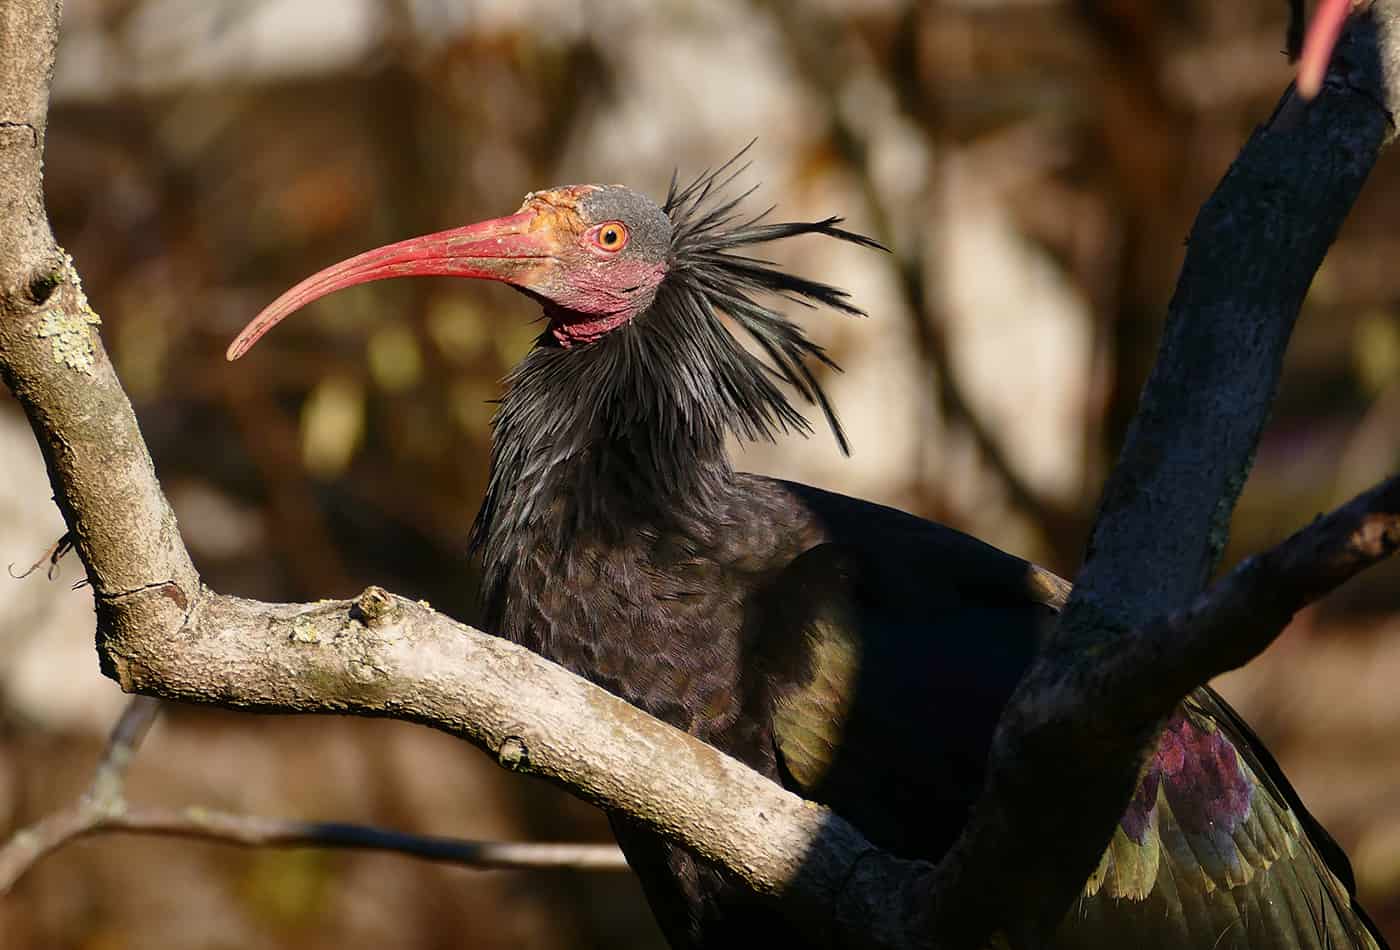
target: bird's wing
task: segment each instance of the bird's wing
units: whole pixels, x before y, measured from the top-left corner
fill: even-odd
[[[1046,573],[947,529],[871,506],[861,513],[868,531],[843,531],[850,499],[827,505],[831,541],[806,551],[773,583],[760,602],[762,636],[755,652],[769,684],[775,744],[786,783],[853,820],[874,842],[907,856],[937,857],[952,843],[980,789],[992,731],[1049,618],[1062,606],[1069,587]],[[1344,853],[1305,808],[1257,736],[1215,692],[1206,687],[1194,691],[1171,718],[1102,860],[1062,926],[1057,947],[1381,948],[1385,945],[1354,900],[1354,879]],[[842,542],[882,533],[885,543]]]
[[[797,558],[765,598],[762,626],[764,633],[755,650],[771,689],[775,740],[782,767],[795,785],[805,792],[815,792],[835,761],[857,697],[862,647],[852,590],[851,561],[837,545],[823,543]]]
[[[1233,710],[1209,687],[1194,691],[1169,720],[1132,800],[1097,868],[1061,928],[1062,946],[1101,947],[1105,939],[1137,944],[1231,948],[1380,948],[1385,944],[1353,899],[1355,888],[1351,868],[1339,846],[1309,814],[1263,745]]]
[[[990,602],[983,588],[958,583],[964,571],[985,583],[986,575],[968,567],[967,559],[952,558],[940,579],[926,583],[913,610],[890,602],[901,583],[892,571],[870,572],[865,552],[835,542],[817,545],[797,558],[758,598],[752,659],[765,687],[778,763],[784,782],[807,797],[833,806],[879,845],[910,857],[941,854],[954,840],[981,785],[987,752],[1001,709],[1034,651],[1039,633],[1054,613],[1028,596],[1002,603]],[[975,559],[976,549],[961,553]]]

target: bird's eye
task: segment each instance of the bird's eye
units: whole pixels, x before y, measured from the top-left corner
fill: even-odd
[[[614,252],[621,250],[626,244],[628,240],[628,229],[620,222],[607,222],[595,229],[593,237],[594,243],[603,250]]]

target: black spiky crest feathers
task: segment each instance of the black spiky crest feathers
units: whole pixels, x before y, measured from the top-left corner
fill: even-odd
[[[838,370],[821,346],[808,339],[800,326],[754,298],[755,294],[771,293],[809,308],[820,304],[851,315],[864,316],[842,289],[783,271],[769,261],[737,253],[737,249],[807,234],[820,234],[864,246],[884,250],[880,243],[838,227],[844,219],[834,216],[815,222],[763,223],[775,207],[740,222],[737,207],[758,188],[757,184],[733,198],[724,195],[727,188],[749,165],[734,167],[752,144],[714,171],[706,172],[681,189],[674,173],[663,208],[674,223],[672,260],[667,279],[675,296],[694,295],[713,321],[715,309],[724,312],[743,328],[774,364],[750,366],[765,384],[774,376],[794,387],[808,402],[819,405],[843,453],[849,454],[849,444],[834,410],[808,364],[809,357]],[[775,438],[778,429],[810,432],[810,425],[776,389],[737,408],[750,417],[748,426],[739,432],[747,438]]]
[[[560,349],[548,332],[506,379],[506,391],[494,420],[491,477],[473,532],[472,547],[483,551],[489,604],[512,560],[528,548],[545,546],[562,555],[570,539],[624,531],[628,526],[702,514],[733,475],[723,448],[728,431],[746,440],[773,439],[785,431],[811,432],[810,423],[789,401],[779,385],[784,382],[822,410],[843,452],[850,450],[843,429],[810,364],[813,360],[837,369],[821,346],[807,338],[802,328],[757,298],[768,293],[807,307],[825,306],[851,315],[864,315],[839,288],[782,271],[774,263],[742,253],[749,246],[812,233],[883,250],[878,242],[841,228],[839,216],[812,222],[765,223],[773,208],[744,219],[737,208],[757,187],[729,196],[727,189],[749,166],[738,164],[748,147],[723,165],[680,187],[674,175],[663,208],[673,226],[667,271],[650,308],[592,344]],[[742,347],[718,317],[727,314],[771,361],[771,366]]]

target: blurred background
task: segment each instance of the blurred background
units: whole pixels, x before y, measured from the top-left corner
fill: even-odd
[[[47,141],[47,198],[57,237],[75,258],[199,569],[218,590],[277,601],[353,595],[371,581],[473,621],[477,578],[465,542],[485,484],[491,398],[539,329],[533,304],[498,286],[445,280],[386,282],[334,295],[277,330],[237,366],[222,360],[230,337],[273,296],[312,271],[376,244],[514,211],[527,190],[579,181],[623,182],[659,195],[674,169],[692,176],[757,139],[747,180],[786,216],[842,215],[895,250],[890,256],[816,240],[773,248],[783,264],[850,288],[868,319],[813,312],[802,319],[846,368],[828,383],[855,445],[844,459],[828,434],[736,449],[744,466],[871,498],[948,522],[1073,577],[1098,494],[1146,375],[1194,212],[1287,84],[1284,0],[941,0],[669,0],[67,0]],[[106,836],[75,844],[42,863],[0,905],[0,941],[6,948],[661,946],[629,874],[475,873],[388,856],[248,850],[184,841]],[[374,823],[418,833],[529,840],[608,840],[601,815],[551,788],[502,772],[468,745],[414,726],[379,721],[271,718],[179,707],[156,725],[130,775],[133,800]],[[1280,399],[1235,520],[1227,566],[1395,470],[1400,462],[1400,166],[1388,159],[1377,171],[1316,281],[1291,351]],[[1394,939],[1400,929],[1400,567],[1392,562],[1308,611],[1264,658],[1220,684],[1267,740],[1311,807],[1351,853],[1367,905]],[[90,596],[71,557],[53,576],[0,577],[0,836],[78,796],[124,699],[96,670]],[[29,430],[8,395],[0,392],[0,563],[21,574],[63,531]]]

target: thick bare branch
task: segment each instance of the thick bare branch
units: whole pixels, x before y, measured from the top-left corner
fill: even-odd
[[[96,333],[100,320],[88,302],[70,258],[54,243],[43,204],[42,167],[49,90],[61,0],[8,0],[0,6],[0,207],[6,217],[0,226],[0,375],[28,414],[53,482],[75,489],[54,494],[101,605],[129,592],[168,582],[180,591],[194,590],[198,580],[169,506],[156,481],[153,466],[128,401]],[[76,510],[69,505],[103,497],[108,501]]]
[[[1030,943],[1054,926],[1094,867],[1135,787],[1141,763],[1153,746],[1163,718],[1181,696],[1180,682],[1151,678],[1147,667],[1127,676],[1122,664],[1106,665],[1104,643],[1194,602],[1223,551],[1233,510],[1274,398],[1288,339],[1311,280],[1382,148],[1393,138],[1400,93],[1400,3],[1379,2],[1348,31],[1332,68],[1337,78],[1311,106],[1288,92],[1270,123],[1258,129],[1196,219],[1157,360],[1115,469],[1105,489],[1084,567],[1053,638],[1023,679],[999,723],[982,802],[944,866],[957,871],[955,897],[942,906],[955,919],[939,926],[975,942],[997,916],[1029,927],[1017,935]],[[1151,700],[1133,693],[1146,686]]]
[[[0,84],[0,182],[5,182],[6,200],[4,204],[6,241],[0,245],[0,280],[10,281],[34,272],[30,256],[37,251],[52,250],[52,239],[43,200],[42,162],[53,55],[58,35],[58,0],[20,0],[0,6],[0,61],[6,81]],[[10,295],[24,290],[14,284],[0,284],[0,293]]]
[[[1124,675],[1158,677],[1164,670],[1179,675],[1177,687],[1183,692],[1222,673],[1243,666],[1270,645],[1296,612],[1367,568],[1400,551],[1400,478],[1398,474],[1302,529],[1276,547],[1243,562],[1187,610],[1133,635],[1133,641],[1156,655],[1124,660]],[[1142,716],[1159,715],[1161,710],[1146,709]],[[1175,657],[1168,665],[1160,661],[1166,655]],[[1137,695],[1150,695],[1145,688]]]
[[[158,629],[153,625],[169,614],[169,595],[157,588],[123,599],[120,610],[112,610],[100,649],[123,688],[173,699],[282,712],[350,712],[416,721],[457,734],[484,749],[508,770],[544,777],[597,804],[629,815],[737,871],[760,893],[791,898],[798,916],[821,920],[857,861],[864,858],[889,871],[905,864],[880,855],[845,821],[771,783],[756,772],[521,647],[457,623],[425,606],[372,587],[355,600],[303,605],[272,605],[200,591],[191,598],[187,614]],[[870,900],[888,901],[879,891]]]
[[[1114,716],[1143,684],[1143,667],[1105,661],[1106,650],[1081,650],[1191,603],[1220,552],[1228,518],[1275,387],[1281,354],[1307,284],[1391,127],[1382,105],[1400,98],[1382,79],[1381,60],[1400,61],[1394,0],[1355,28],[1339,61],[1350,72],[1308,109],[1290,99],[1248,146],[1199,219],[1159,363],[1101,511],[1090,560],[1058,635],[1031,670],[1002,718],[986,792],[966,835],[936,869],[879,853],[848,823],[537,656],[373,587],[354,601],[272,606],[213,593],[196,576],[156,479],[134,417],[102,347],[75,272],[49,240],[38,193],[38,150],[24,137],[0,134],[0,206],[23,212],[0,224],[0,373],[21,401],[45,453],[53,486],[96,593],[103,668],[127,689],[172,699],[285,712],[349,712],[414,720],[469,738],[510,769],[541,775],[606,808],[623,813],[717,861],[805,922],[852,946],[970,946],[996,927],[1032,940],[1053,924],[1096,862],[1158,725],[1156,719]],[[57,5],[39,0],[10,0],[0,21],[0,89],[36,84],[17,112],[43,141],[42,86],[47,79]],[[1316,593],[1345,576],[1335,550],[1321,545]],[[1177,700],[1185,674],[1152,686],[1163,710]],[[1256,634],[1247,649],[1223,648],[1233,664],[1268,639]],[[1182,650],[1174,662],[1208,668],[1209,657]],[[49,52],[15,58],[13,50],[36,42]],[[40,228],[22,209],[38,207]]]

